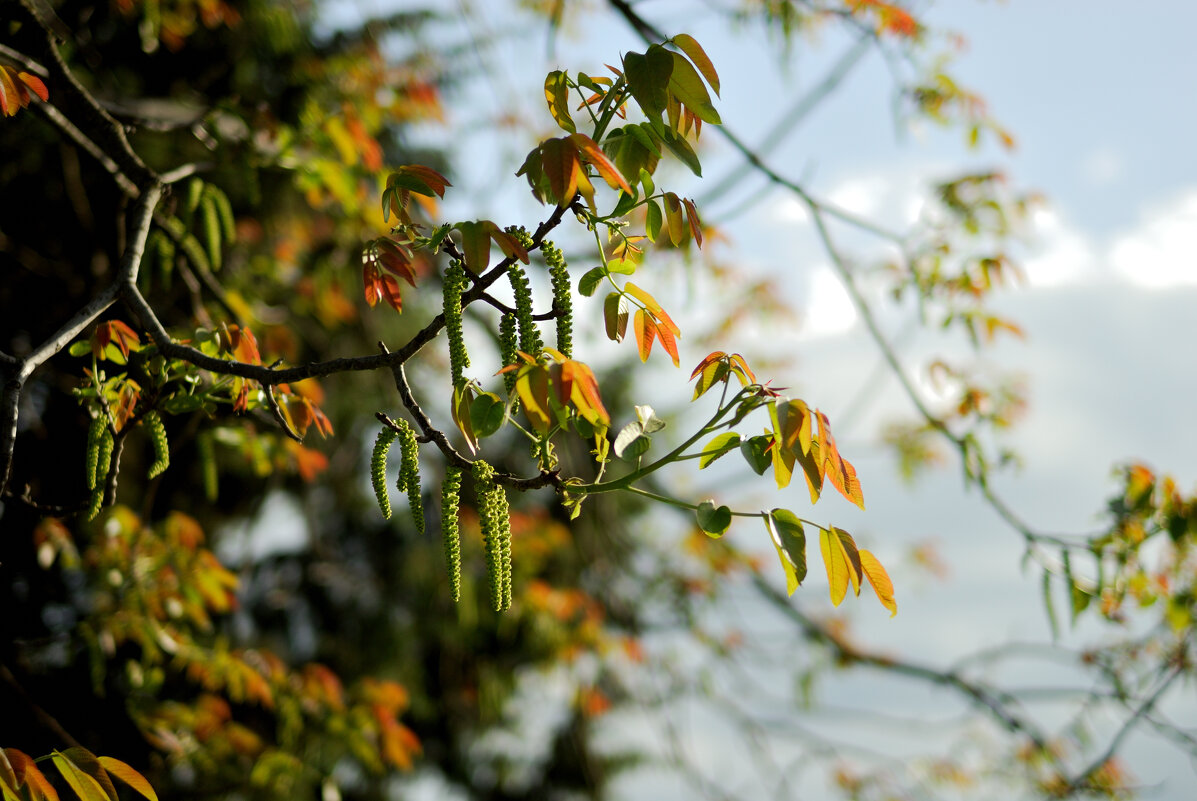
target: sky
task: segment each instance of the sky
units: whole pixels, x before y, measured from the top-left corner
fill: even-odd
[[[891,110],[892,84],[880,59],[869,57],[817,114],[789,134],[768,161],[842,207],[901,227],[917,214],[929,182],[975,169],[999,167],[1014,185],[1043,193],[1030,236],[1020,252],[1028,281],[995,302],[1026,331],[1026,341],[1010,341],[983,355],[986,365],[1019,373],[1029,390],[1030,408],[1009,438],[1025,466],[996,482],[1004,498],[1037,528],[1076,532],[1092,530],[1109,491],[1112,466],[1138,458],[1177,476],[1184,488],[1197,484],[1197,428],[1192,421],[1197,313],[1197,158],[1194,154],[1197,4],[1177,1],[1140,3],[955,0],[928,6],[922,18],[934,28],[960,31],[969,41],[951,69],[962,83],[977,90],[1019,143],[1011,153],[987,144],[970,151],[958,130],[896,125]],[[1021,541],[974,495],[964,494],[955,464],[909,488],[898,482],[892,460],[877,446],[877,426],[912,414],[894,380],[873,381],[877,357],[849,300],[817,247],[809,220],[795,201],[751,178],[700,210],[732,233],[738,263],[778,278],[802,323],[790,329],[751,326],[729,350],[773,349],[794,361],[785,381],[831,416],[854,409],[850,426],[837,437],[863,478],[868,511],[829,501],[816,512],[849,529],[893,570],[901,613],[892,621],[864,595],[852,611],[858,637],[941,665],[977,648],[1014,640],[1050,638],[1036,572],[1020,572]],[[543,119],[542,135],[551,135],[551,121],[538,100],[544,73],[559,66],[598,72],[622,52],[643,47],[626,25],[589,18],[584,27],[566,30],[553,55],[542,29],[478,47],[474,54],[489,78],[461,95],[449,119],[468,132],[460,151],[476,164],[519,164],[531,143],[518,134],[496,137],[493,120],[514,101],[524,119]],[[846,43],[797,39],[788,61],[754,28],[728,31],[716,16],[674,0],[644,0],[636,9],[667,32],[690,32],[705,46],[723,78],[718,110],[741,137],[755,144],[802,90],[814,84]],[[537,216],[521,179],[482,167],[455,179],[445,209],[464,218]],[[1126,747],[1133,771],[1149,786],[1143,797],[1165,801],[1190,799],[1196,769],[1150,736],[1134,736]],[[920,386],[929,387],[914,367],[937,354],[965,354],[958,345],[909,325],[909,312],[889,308],[880,314]],[[880,694],[926,703],[909,684],[903,690],[854,672],[825,686],[828,704],[864,703]],[[520,24],[503,3],[473,3],[472,23],[450,22],[459,33],[509,29]],[[905,566],[911,545],[934,541],[949,569],[948,579],[930,582]],[[742,168],[726,146],[708,133],[704,164],[712,182]],[[1178,718],[1197,719],[1197,702],[1192,689],[1165,699]],[[695,754],[718,767],[722,741],[716,735],[695,737]],[[803,604],[830,612],[818,571],[812,571]],[[331,15],[396,7],[398,0],[330,4]],[[802,499],[746,489],[742,502],[800,506]],[[661,372],[656,401],[665,408],[685,379]],[[659,297],[666,306],[698,311],[694,298],[664,289]],[[876,243],[850,236],[844,243],[863,259],[879,254]],[[1101,638],[1098,627],[1064,633],[1069,645]],[[676,173],[680,193],[701,195],[701,185]],[[1039,677],[1016,665],[1002,676],[1025,683]],[[704,356],[682,337],[683,367]],[[690,476],[696,491],[715,491],[718,481]]]

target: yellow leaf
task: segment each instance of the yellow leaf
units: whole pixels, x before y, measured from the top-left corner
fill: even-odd
[[[820,538],[820,548],[828,576],[830,597],[834,605],[838,606],[846,594],[849,583],[853,585],[856,594],[859,595],[861,576],[861,560],[851,535],[841,529],[830,527],[821,531]]]
[[[61,752],[55,751],[52,755],[52,760],[57,768],[80,801],[111,801],[97,780],[87,773]]]
[[[894,597],[894,589],[891,581],[885,569],[872,553],[867,550],[859,550],[859,556],[862,570],[865,577],[873,588],[883,606],[890,611],[892,618],[897,612],[897,606]]]

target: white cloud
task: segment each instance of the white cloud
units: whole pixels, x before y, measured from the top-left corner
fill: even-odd
[[[1035,212],[1032,221],[1035,234],[1028,256],[1021,262],[1028,280],[1032,287],[1049,287],[1075,283],[1087,274],[1092,275],[1099,264],[1099,257],[1092,243],[1079,231],[1050,209],[1040,209]]]
[[[1110,263],[1117,275],[1133,285],[1150,289],[1164,289],[1172,287],[1197,285],[1197,188],[1191,188],[1169,202],[1150,208],[1139,226],[1114,238],[1110,248]]]
[[[824,264],[813,269],[807,281],[807,289],[800,313],[802,324],[801,334],[808,337],[821,336],[832,336],[844,333],[853,328],[857,320],[857,313],[851,299],[844,288],[839,278]]]

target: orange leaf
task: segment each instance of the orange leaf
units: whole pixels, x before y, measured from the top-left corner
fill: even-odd
[[[638,309],[635,314],[633,324],[634,333],[637,343],[639,354],[642,362],[646,362],[651,352],[653,341],[657,333],[657,326],[644,309]]]
[[[595,168],[612,189],[619,189],[630,195],[633,193],[631,187],[615,165],[595,142],[588,135],[576,133],[569,137],[577,148],[580,155]]]
[[[872,553],[867,550],[860,550],[859,554],[862,570],[869,583],[873,588],[883,606],[891,612],[891,618],[897,614],[897,606],[894,597],[894,589],[891,581],[885,569]]]
[[[671,357],[675,367],[680,367],[680,361],[676,342],[674,334],[667,325],[658,325],[656,329],[657,335],[664,349]]]
[[[581,171],[576,149],[566,138],[556,138],[547,140],[541,144],[541,156],[544,173],[549,182],[550,189],[559,206],[567,205],[578,191],[578,175]]]
[[[706,356],[696,367],[693,371],[690,377],[691,380],[703,373],[706,368],[713,363],[722,360],[727,354],[722,351],[714,351]]]
[[[695,205],[693,201],[687,198],[683,198],[682,202],[686,209],[689,226],[692,235],[697,245],[701,248],[703,241],[703,236],[701,230],[701,222],[697,213]]]
[[[43,102],[48,101],[48,91],[41,79],[27,72],[20,72],[17,77],[35,93]]]

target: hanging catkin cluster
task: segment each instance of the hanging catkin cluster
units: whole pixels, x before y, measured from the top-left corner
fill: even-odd
[[[371,457],[371,476],[372,486],[381,512],[384,519],[389,519],[392,512],[386,477],[387,459],[390,447],[397,435],[396,431],[388,427],[383,427],[377,434]]]
[[[110,471],[112,457],[115,445],[113,436],[105,416],[101,415],[91,421],[88,433],[86,475],[88,487],[91,491],[90,501],[86,516],[89,521],[95,518],[102,506],[105,493],[105,481]]]
[[[157,411],[149,411],[143,421],[150,435],[152,448],[155,461],[148,467],[148,478],[152,479],[162,474],[169,466],[169,448],[166,429],[160,415]]]
[[[545,240],[541,248],[551,279],[553,295],[553,308],[558,315],[556,325],[556,336],[557,348],[567,358],[572,358],[572,296],[567,264],[562,251],[552,242]]]
[[[406,492],[414,525],[418,532],[424,533],[425,525],[419,471],[419,462],[418,445],[414,429],[404,419],[398,419],[397,424],[400,429],[399,442],[401,453],[401,462],[397,485],[398,489]]]
[[[518,341],[515,315],[510,313],[503,313],[500,319],[499,326],[499,343],[502,366],[507,366],[518,363]],[[503,374],[505,390],[508,397],[512,397],[517,379],[517,371],[510,371]]]
[[[452,600],[457,603],[460,599],[461,577],[461,562],[460,539],[458,516],[460,503],[460,490],[462,478],[462,469],[451,465],[446,467],[441,496],[441,517],[442,535],[450,583]]]
[[[473,464],[473,476],[475,480],[475,490],[486,559],[493,608],[497,611],[504,611],[512,605],[511,537],[509,509],[505,490],[494,481],[494,471],[486,462],[479,460]]]
[[[466,284],[465,271],[460,261],[452,260],[445,272],[443,283],[443,312],[446,334],[449,345],[451,372],[454,387],[458,386],[462,379],[464,369],[470,366],[469,358],[465,348],[462,321],[461,294]]]
[[[514,295],[519,340],[518,345],[519,350],[536,357],[543,348],[543,341],[538,328],[533,318],[533,303],[530,282],[523,268],[518,261],[513,261],[508,270],[508,276]],[[533,241],[523,227],[511,227],[506,230],[518,239],[525,248],[531,247]]]

